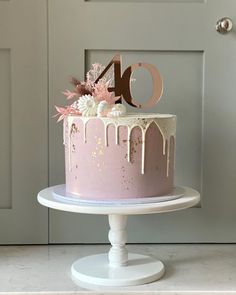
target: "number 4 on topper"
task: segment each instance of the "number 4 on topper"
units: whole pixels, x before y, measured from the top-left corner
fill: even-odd
[[[114,92],[116,97],[123,97],[128,104],[134,107],[141,108],[145,108],[154,106],[160,99],[162,95],[163,91],[163,82],[159,72],[156,67],[151,64],[139,62],[131,65],[124,71],[123,75],[121,75],[121,58],[120,54],[116,54],[112,59],[105,69],[102,72],[95,82],[96,83],[100,80],[114,63],[114,87],[110,87],[107,89],[111,92],[115,91]],[[140,68],[138,67],[143,67],[151,73],[153,85],[153,89],[151,97],[143,104],[138,103],[132,96],[131,91],[131,76],[135,69]]]

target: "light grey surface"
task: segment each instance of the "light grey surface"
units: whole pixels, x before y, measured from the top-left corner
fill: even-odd
[[[166,272],[163,278],[155,282],[150,284],[132,287],[122,287],[114,288],[90,286],[86,285],[80,286],[71,280],[70,273],[71,264],[78,258],[99,253],[108,252],[109,246],[60,246],[0,246],[0,294],[11,294],[14,292],[23,292],[23,294],[34,292],[42,294],[84,294],[88,292],[92,294],[111,294],[111,290],[117,294],[154,294],[176,295],[185,294],[226,294],[236,294],[236,245],[128,245],[128,251],[136,253],[150,255],[158,259],[162,260],[166,268]]]
[[[36,200],[37,192],[48,184],[48,166],[48,145],[47,136],[48,132],[47,119],[48,108],[47,99],[47,55],[46,0],[26,0],[16,1],[0,1],[0,180],[0,243],[47,243],[47,209],[39,205]]]
[[[202,195],[201,208],[194,208],[179,212],[160,215],[132,217],[128,226],[130,242],[236,242],[235,234],[236,222],[236,205],[235,201],[236,189],[235,175],[236,163],[235,151],[236,141],[235,133],[236,119],[235,113],[236,73],[236,36],[235,29],[224,37],[215,31],[215,23],[220,17],[229,16],[236,24],[236,0],[187,1],[170,1],[166,2],[146,1],[137,4],[136,1],[100,1],[92,2],[73,0],[49,0],[50,115],[54,113],[53,106],[65,104],[65,99],[60,94],[62,90],[69,87],[68,79],[72,75],[82,78],[86,69],[94,60],[107,63],[115,50],[123,52],[124,66],[133,62],[146,61],[156,64],[164,78],[164,97],[153,111],[174,113],[178,115],[177,132],[177,159],[176,184],[187,185],[200,190]],[[101,217],[88,216],[65,213],[50,210],[50,241],[58,243],[63,242],[107,242],[105,218]],[[64,158],[62,140],[62,126],[50,120],[50,185],[64,183]],[[142,99],[148,95],[148,89],[138,82],[133,91],[138,95],[143,95]],[[137,78],[144,79],[146,84],[150,85],[149,73],[137,71]]]

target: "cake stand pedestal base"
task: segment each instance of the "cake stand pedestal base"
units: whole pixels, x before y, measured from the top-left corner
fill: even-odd
[[[162,262],[154,259],[148,256],[130,253],[128,255],[128,262],[126,266],[118,267],[112,267],[109,265],[108,254],[100,254],[88,256],[80,259],[74,262],[71,268],[72,276],[76,279],[83,282],[91,284],[106,286],[130,286],[139,285],[152,282],[159,279],[163,276],[164,272],[164,266]]]
[[[58,185],[60,186],[50,187],[43,190],[38,194],[38,200],[41,204],[50,208],[71,212],[94,214],[103,214],[108,216],[110,228],[108,236],[111,246],[108,254],[98,254],[82,258],[74,262],[71,268],[72,276],[75,281],[91,285],[114,286],[126,286],[139,285],[152,282],[161,278],[164,273],[164,266],[162,262],[148,256],[139,254],[129,253],[126,247],[127,239],[127,216],[142,214],[148,214],[170,212],[189,208],[197,204],[200,200],[200,194],[196,191],[190,188],[184,187],[176,187],[173,191],[172,195],[168,195],[169,200],[163,200],[159,202],[155,199],[150,198],[147,202],[143,203],[138,199],[128,203],[121,200],[106,203],[97,201],[89,201],[71,198],[66,195],[65,189],[65,185]]]
[[[73,264],[71,269],[73,277],[80,281],[91,284],[107,286],[127,286],[144,284],[145,283],[149,283],[158,279],[164,274],[164,267],[163,263],[148,256],[144,255],[129,253],[126,247],[127,237],[126,225],[127,225],[127,215],[108,214],[110,229],[108,236],[111,246],[110,250],[108,254],[101,254],[89,256],[78,260]]]

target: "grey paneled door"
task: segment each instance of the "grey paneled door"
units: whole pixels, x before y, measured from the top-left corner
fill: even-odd
[[[63,89],[69,87],[68,80],[71,75],[82,77],[92,62],[98,61],[107,64],[114,53],[120,50],[123,54],[123,68],[134,62],[143,61],[155,64],[163,75],[165,88],[164,95],[160,103],[151,111],[176,113],[178,117],[176,183],[191,186],[199,190],[202,195],[201,206],[180,212],[159,215],[131,217],[128,221],[130,242],[236,242],[236,212],[236,135],[235,131],[236,121],[236,82],[236,35],[235,30],[224,36],[215,31],[216,20],[224,16],[231,17],[236,26],[236,0],[146,1],[115,1],[49,0],[49,8],[50,114],[53,115],[53,105],[66,103],[60,94]],[[50,241],[58,243],[63,242],[106,242],[107,222],[104,216],[80,215],[50,210]],[[50,120],[50,185],[64,182],[64,162],[62,139],[62,126]],[[140,101],[149,95],[150,87],[150,78],[146,72],[138,71],[134,74],[138,81],[132,90]]]
[[[36,197],[38,191],[47,185],[48,180],[47,149],[47,124],[48,120],[47,89],[47,16],[46,0],[10,0],[6,1],[0,0],[0,240],[0,244],[23,243],[47,243],[48,237],[47,228],[48,222],[47,218],[48,210],[37,204]]]

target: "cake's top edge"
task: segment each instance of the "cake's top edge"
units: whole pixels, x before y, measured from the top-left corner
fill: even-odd
[[[109,121],[113,120],[115,121],[119,120],[120,121],[125,120],[130,118],[131,119],[165,119],[176,118],[176,115],[170,114],[152,113],[126,113],[125,115],[118,117],[99,117],[95,116],[85,117],[79,115],[73,114],[69,114],[68,117],[78,118],[82,120],[95,119],[109,120]]]

